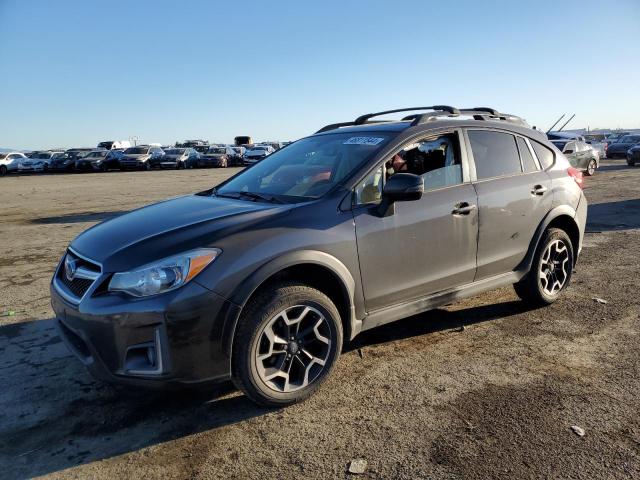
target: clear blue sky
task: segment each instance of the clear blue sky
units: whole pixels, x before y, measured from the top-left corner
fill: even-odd
[[[307,135],[326,123],[349,120],[362,113],[396,107],[444,103],[459,106],[490,106],[526,117],[531,124],[547,127],[562,113],[577,113],[570,127],[640,127],[640,0],[586,1],[431,1],[274,1],[248,2],[180,1],[0,0],[0,147],[39,148],[58,146],[93,146],[100,140],[123,139],[136,134],[142,141],[167,143],[192,137],[230,143],[235,135],[248,134],[258,139],[287,140]]]

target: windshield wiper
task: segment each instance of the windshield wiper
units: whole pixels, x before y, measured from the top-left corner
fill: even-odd
[[[226,192],[222,193],[216,192],[214,193],[216,196],[234,198],[238,199],[243,197],[251,199],[255,201],[259,200],[264,201],[271,203],[277,203],[282,204],[287,203],[282,200],[276,197],[271,195],[267,195],[254,192],[242,191],[236,192]]]

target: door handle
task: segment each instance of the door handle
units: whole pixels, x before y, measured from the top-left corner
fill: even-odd
[[[452,211],[452,215],[456,215],[460,216],[463,215],[467,215],[476,209],[476,205],[472,204],[470,204],[467,202],[460,202],[454,206],[454,208]]]
[[[532,188],[531,193],[533,195],[537,195],[541,196],[542,195],[547,191],[547,187],[546,187],[542,185],[537,185]]]

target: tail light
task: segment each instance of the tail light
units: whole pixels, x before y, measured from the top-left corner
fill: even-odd
[[[581,189],[583,189],[583,181],[584,181],[582,172],[579,170],[573,167],[569,167],[567,170],[568,175],[574,180]]]
[[[605,142],[604,144],[604,148],[605,154],[608,148],[608,142]]]

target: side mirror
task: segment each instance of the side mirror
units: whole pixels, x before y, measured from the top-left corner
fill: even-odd
[[[406,173],[398,173],[391,176],[385,185],[382,194],[382,200],[377,209],[379,215],[384,217],[393,214],[395,210],[394,203],[398,201],[412,201],[419,200],[422,196],[424,192],[424,183],[422,177],[414,174]]]
[[[414,174],[406,173],[399,173],[391,176],[385,185],[382,195],[390,204],[397,201],[412,201],[419,200],[422,196],[424,192],[424,183],[422,177]]]

